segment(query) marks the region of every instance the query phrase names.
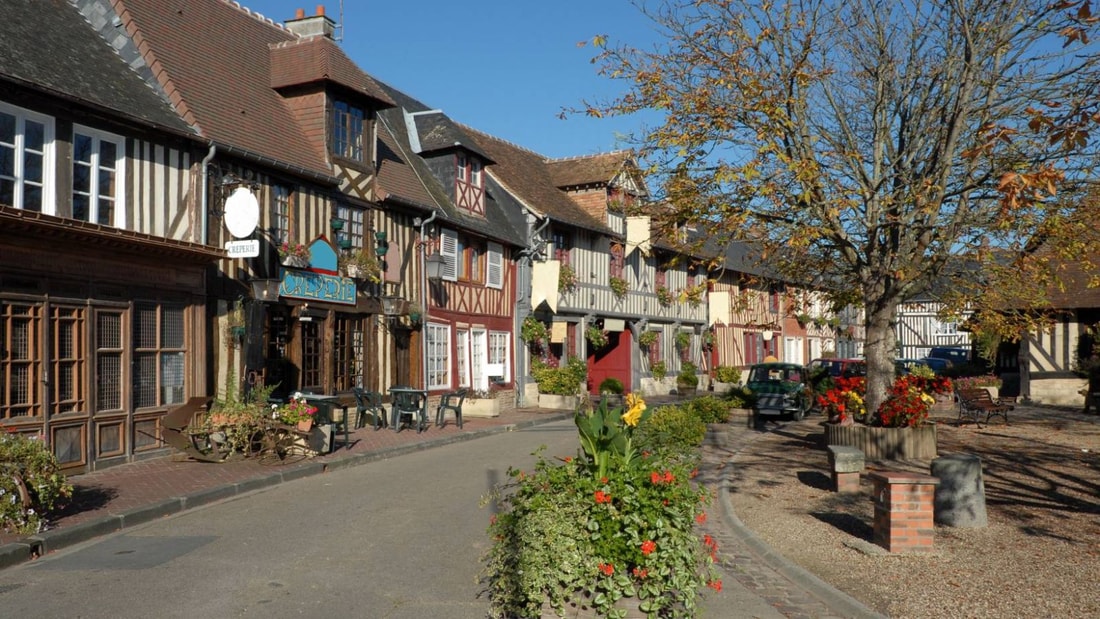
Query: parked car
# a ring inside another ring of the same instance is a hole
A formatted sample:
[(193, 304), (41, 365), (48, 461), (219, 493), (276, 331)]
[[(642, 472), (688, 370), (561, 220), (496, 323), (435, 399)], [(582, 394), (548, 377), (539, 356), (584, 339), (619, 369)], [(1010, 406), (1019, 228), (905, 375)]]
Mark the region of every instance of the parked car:
[(930, 358), (945, 359), (951, 362), (951, 365), (962, 365), (972, 362), (972, 357), (971, 350), (964, 347), (932, 347), (926, 357)]
[(896, 375), (901, 376), (909, 374), (914, 367), (920, 365), (925, 365), (924, 360), (920, 359), (902, 358), (904, 359), (896, 359), (895, 362)]
[(866, 376), (866, 361), (862, 359), (850, 358), (821, 358), (812, 360), (809, 366), (811, 372), (826, 371), (830, 377), (839, 377)]
[(813, 398), (808, 381), (809, 373), (806, 367), (796, 364), (778, 362), (752, 365), (749, 371), (746, 386), (755, 398), (754, 413), (758, 418), (770, 416), (786, 416), (796, 421), (803, 419), (811, 407)]

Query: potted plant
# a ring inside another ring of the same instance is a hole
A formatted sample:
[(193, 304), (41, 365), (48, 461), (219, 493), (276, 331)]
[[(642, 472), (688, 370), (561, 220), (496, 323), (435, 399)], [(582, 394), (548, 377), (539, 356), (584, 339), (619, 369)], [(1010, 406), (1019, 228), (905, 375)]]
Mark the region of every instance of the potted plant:
[(699, 378), (696, 373), (697, 369), (693, 363), (686, 361), (682, 363), (680, 372), (677, 376), (677, 391), (682, 395), (689, 395), (694, 393), (698, 385)]
[(691, 333), (681, 330), (675, 334), (674, 340), (677, 350), (686, 350), (690, 347), (691, 341)]
[(626, 279), (620, 277), (612, 276), (609, 281), (609, 285), (615, 297), (620, 300), (625, 297), (628, 290), (628, 285)]
[(654, 379), (659, 381), (664, 379), (667, 375), (667, 366), (664, 360), (659, 360), (652, 363), (651, 368), (651, 373)]
[(817, 404), (826, 416), (825, 435), (827, 445), (845, 445), (860, 448), (868, 459), (895, 459), (918, 460), (934, 458), (937, 454), (935, 424), (928, 421), (929, 413), (939, 394), (949, 394), (953, 387), (949, 378), (936, 376), (924, 366), (917, 366), (908, 374), (897, 377), (886, 399), (876, 411), (867, 411), (864, 400), (866, 386), (865, 377), (835, 377), (831, 388), (817, 397)]
[(571, 291), (575, 288), (577, 281), (577, 276), (573, 267), (568, 264), (561, 264), (559, 272), (558, 290), (561, 292), (566, 292)]
[(8, 532), (27, 535), (39, 533), (46, 528), (50, 514), (64, 506), (72, 496), (73, 488), (66, 478), (55, 456), (45, 441), (27, 435), (0, 430), (0, 530)]
[(713, 390), (717, 393), (725, 393), (730, 391), (734, 386), (739, 384), (741, 379), (741, 373), (739, 369), (732, 366), (724, 365), (718, 365), (714, 371)]
[(672, 292), (665, 286), (657, 286), (656, 291), (656, 295), (660, 305), (666, 307), (672, 304), (673, 298)]
[(521, 338), (530, 346), (541, 349), (548, 336), (548, 329), (545, 323), (540, 320), (533, 315), (528, 315), (524, 320), (521, 326)]
[(606, 401), (609, 406), (621, 406), (623, 396), (625, 389), (622, 381), (614, 377), (607, 377), (598, 385), (598, 391), (601, 396), (601, 402)]
[(574, 410), (578, 404), (578, 395), (586, 381), (587, 375), (587, 363), (579, 357), (572, 357), (562, 365), (556, 365), (556, 360), (548, 362), (536, 359), (532, 363), (531, 373), (538, 385), (539, 395), (539, 407), (560, 410)]
[(500, 401), (498, 398), (497, 390), (492, 383), (488, 389), (469, 390), (462, 407), (463, 412), (463, 416), (474, 417), (496, 417), (500, 415)]
[(293, 243), (285, 241), (277, 247), (278, 254), (283, 265), (292, 268), (305, 268), (309, 266), (310, 251), (307, 245), (299, 243)]
[(599, 349), (605, 347), (609, 342), (608, 334), (597, 326), (593, 324), (586, 327), (585, 334), (587, 341), (591, 344), (594, 349)]
[(489, 531), (493, 543), (485, 555), (482, 581), (487, 585), (491, 617), (589, 616), (693, 616), (699, 595), (708, 587), (722, 589), (713, 567), (717, 544), (708, 536), (699, 536), (694, 527), (703, 520), (710, 493), (691, 482), (693, 461), (666, 448), (642, 452), (633, 433), (647, 423), (650, 414), (643, 399), (631, 393), (622, 408), (602, 404), (593, 411), (574, 414), (582, 456), (551, 459), (540, 454), (532, 472), (509, 469), (510, 484), (495, 488), (485, 502), (495, 507)]
[(318, 409), (307, 402), (301, 393), (293, 393), (287, 403), (281, 406), (273, 404), (273, 417), (285, 424), (297, 426), (300, 431), (307, 431), (311, 429)]
[(645, 330), (640, 333), (638, 339), (639, 345), (643, 347), (648, 348), (658, 341), (659, 335), (657, 331), (649, 330)]
[(415, 302), (411, 302), (408, 306), (408, 315), (410, 320), (413, 324), (417, 324), (421, 321), (422, 315), (422, 311), (419, 305)]
[(373, 251), (359, 249), (352, 252), (340, 254), (339, 265), (349, 278), (364, 280), (377, 284), (381, 282), (381, 264)]

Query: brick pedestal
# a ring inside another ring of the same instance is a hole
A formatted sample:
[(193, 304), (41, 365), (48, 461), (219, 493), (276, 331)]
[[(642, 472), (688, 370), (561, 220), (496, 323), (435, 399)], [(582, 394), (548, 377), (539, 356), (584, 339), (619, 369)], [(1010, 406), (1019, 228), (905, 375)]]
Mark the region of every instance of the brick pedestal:
[(927, 552), (932, 550), (934, 534), (934, 507), (935, 489), (940, 480), (931, 476), (906, 472), (884, 471), (874, 471), (868, 475), (873, 485), (874, 518), (873, 527), (873, 542), (891, 552)]

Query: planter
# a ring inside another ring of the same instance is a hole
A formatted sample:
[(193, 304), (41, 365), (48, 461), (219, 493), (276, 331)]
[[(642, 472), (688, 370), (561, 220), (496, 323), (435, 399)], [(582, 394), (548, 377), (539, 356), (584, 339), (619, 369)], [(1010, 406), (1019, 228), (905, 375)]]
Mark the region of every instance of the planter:
[(355, 279), (359, 279), (365, 276), (365, 271), (355, 264), (349, 264), (345, 266), (346, 277)]
[(624, 396), (621, 394), (607, 393), (599, 395), (601, 402), (606, 402), (609, 409), (624, 406)]
[(928, 423), (912, 428), (890, 428), (874, 427), (857, 424), (845, 426), (827, 423), (825, 427), (826, 445), (842, 445), (855, 447), (861, 450), (867, 460), (931, 460), (937, 456), (936, 427), (935, 423)]
[(575, 411), (579, 403), (578, 397), (571, 395), (563, 395), (547, 394), (539, 393), (539, 408)]
[(695, 396), (697, 389), (697, 385), (688, 385), (677, 383), (677, 393), (682, 396)]
[(462, 409), (463, 417), (496, 417), (500, 415), (501, 404), (499, 400), (494, 398), (477, 399), (473, 400), (468, 398), (463, 402)]
[[(560, 613), (552, 608), (548, 601), (544, 602), (541, 610), (540, 619), (556, 619), (560, 618), (575, 619), (594, 619), (602, 617), (591, 604), (591, 595), (585, 592), (576, 594), (574, 598), (565, 603)], [(640, 610), (640, 599), (628, 595), (617, 600), (612, 608), (625, 611), (625, 615), (620, 615), (625, 619), (643, 619), (648, 616)]]
[(312, 429), (313, 425), (313, 420), (302, 420), (297, 422), (297, 427), (298, 431), (303, 432), (308, 432)]
[(309, 267), (309, 259), (304, 257), (293, 255), (289, 255), (281, 257), (281, 263), (284, 267), (303, 269)]
[(737, 383), (729, 383), (717, 381), (716, 380), (711, 382), (712, 387), (715, 394), (724, 394), (729, 392)]

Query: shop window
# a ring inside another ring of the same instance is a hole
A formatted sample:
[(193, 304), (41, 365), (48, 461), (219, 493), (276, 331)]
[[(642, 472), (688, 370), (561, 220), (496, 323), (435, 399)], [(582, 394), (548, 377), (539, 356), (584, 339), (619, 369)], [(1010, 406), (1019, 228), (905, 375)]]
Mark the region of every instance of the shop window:
[(85, 309), (79, 308), (54, 306), (51, 310), (52, 357), (50, 361), (52, 369), (51, 394), (51, 415), (72, 412), (87, 412), (83, 376), (85, 371), (84, 334), (86, 326), (84, 321)]
[(448, 388), (450, 383), (449, 374), (449, 353), (450, 347), (448, 326), (430, 323), (425, 326), (425, 344), (427, 351), (427, 384), (430, 389), (443, 389)]
[(504, 382), (510, 382), (510, 359), (509, 350), (510, 334), (506, 332), (490, 331), (488, 335), (488, 354), (486, 370), (486, 375), (491, 378), (498, 377)]
[(350, 391), (353, 387), (362, 386), (364, 378), (363, 362), (364, 356), (365, 333), (367, 328), (367, 319), (356, 315), (338, 315), (335, 322), (334, 345), (334, 384), (336, 392), (343, 392)]
[[(95, 400), (96, 404), (95, 412), (122, 411), (122, 364), (123, 350), (122, 331), (123, 317), (121, 311), (108, 311), (102, 310), (97, 313), (95, 326), (97, 391)], [(134, 379), (137, 385), (139, 376), (145, 376), (136, 371)], [(135, 369), (137, 370), (137, 363), (135, 358)]]
[(182, 307), (149, 303), (140, 303), (135, 306), (133, 316), (133, 365), (134, 369), (133, 400), (135, 409), (157, 406), (165, 406), (182, 403), (184, 399), (185, 352), (184, 311)]
[(0, 421), (37, 417), (41, 415), (41, 399), (38, 388), (41, 371), (40, 346), (38, 338), (40, 331), (39, 309), (30, 304), (0, 303), (0, 352), (0, 383), (5, 388), (4, 397), (0, 399)]
[(322, 320), (313, 320), (308, 322), (300, 322), (302, 337), (302, 368), (300, 384), (301, 391), (307, 391), (324, 392), (322, 360), (323, 341), (321, 335)]

